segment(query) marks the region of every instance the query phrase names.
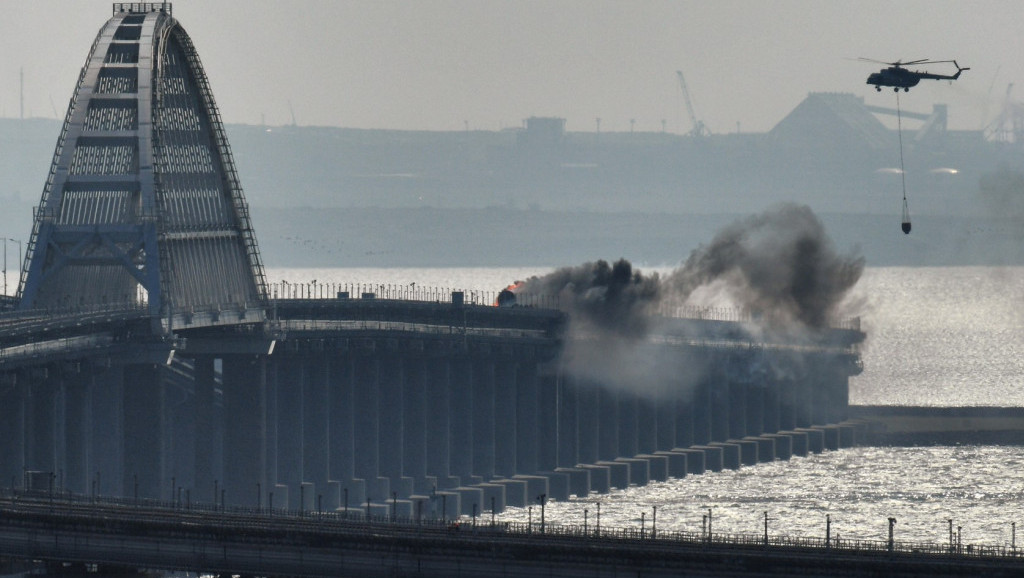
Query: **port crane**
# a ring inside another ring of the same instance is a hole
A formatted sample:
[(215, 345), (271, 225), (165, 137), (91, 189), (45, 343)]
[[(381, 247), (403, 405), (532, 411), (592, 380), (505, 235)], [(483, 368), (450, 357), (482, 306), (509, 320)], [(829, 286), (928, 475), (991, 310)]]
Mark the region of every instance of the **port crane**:
[(703, 122), (697, 119), (687, 85), (682, 71), (678, 70), (676, 72), (687, 110), (689, 116), (693, 127), (689, 133), (690, 136), (697, 137), (704, 137), (710, 135), (710, 132)]

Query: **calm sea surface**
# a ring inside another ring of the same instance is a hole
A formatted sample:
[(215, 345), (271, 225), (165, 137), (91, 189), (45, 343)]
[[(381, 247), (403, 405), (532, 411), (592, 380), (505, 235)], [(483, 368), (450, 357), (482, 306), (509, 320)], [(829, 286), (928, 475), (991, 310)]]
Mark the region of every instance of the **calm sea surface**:
[[(1024, 447), (941, 446), (921, 448), (856, 448), (634, 488), (584, 500), (547, 504), (546, 515), (549, 522), (583, 524), (585, 509), (592, 524), (600, 500), (602, 526), (637, 526), (644, 512), (648, 525), (655, 505), (659, 529), (701, 531), (702, 516), (711, 508), (716, 532), (761, 534), (765, 510), (769, 512), (769, 531), (791, 535), (824, 537), (826, 515), (831, 516), (833, 534), (852, 539), (886, 539), (888, 517), (897, 517), (896, 537), (901, 540), (947, 543), (950, 518), (960, 527), (963, 543), (1010, 544), (1012, 522), (1024, 522)], [(863, 349), (864, 373), (851, 379), (851, 404), (1024, 406), (1024, 268), (965, 267), (961, 268), (868, 268), (852, 295), (869, 338)], [(516, 280), (550, 271), (544, 268), (362, 269), (270, 269), (269, 282), (310, 283), (354, 283), (432, 286), (493, 292)], [(501, 519), (527, 521), (530, 511), (512, 508)]]

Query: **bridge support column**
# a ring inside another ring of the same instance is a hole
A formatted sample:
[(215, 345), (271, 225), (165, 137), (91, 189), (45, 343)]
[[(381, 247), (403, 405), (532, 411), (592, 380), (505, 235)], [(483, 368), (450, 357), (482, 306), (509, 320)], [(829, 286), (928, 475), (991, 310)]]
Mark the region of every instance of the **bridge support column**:
[(422, 494), (428, 493), (432, 488), (427, 482), (427, 438), (429, 434), (427, 430), (427, 392), (429, 377), (425, 361), (420, 355), (406, 359), (403, 386), (403, 456), (402, 468), (403, 476), (413, 479), (413, 493)]
[(599, 459), (600, 427), (599, 398), (600, 385), (591, 380), (579, 379), (577, 383), (578, 430), (578, 449), (577, 464), (595, 464)]
[(639, 453), (638, 448), (638, 431), (637, 427), (638, 401), (636, 395), (631, 392), (619, 390), (617, 412), (617, 417), (619, 440), (617, 457), (631, 457)]
[(720, 419), (724, 422), (725, 430), (720, 432), (726, 436), (720, 440), (729, 439), (740, 439), (747, 435), (747, 424), (746, 420), (748, 391), (750, 387), (749, 383), (739, 380), (735, 376), (731, 376), (722, 382), (721, 395), (715, 397), (716, 421)]
[(302, 359), (292, 355), (288, 355), (279, 360), (276, 379), (277, 407), (277, 469), (276, 476), (278, 484), (288, 488), (288, 496), (287, 503), (294, 507), (299, 504), (300, 488), (303, 481), (303, 405), (302, 401), (306, 367)]
[(164, 488), (165, 484), (164, 419), (165, 395), (160, 366), (153, 364), (137, 364), (124, 366), (124, 482), (125, 494), (129, 497), (158, 499), (165, 496)]
[(451, 480), (450, 461), (450, 403), (451, 388), (449, 374), (450, 368), (449, 359), (445, 357), (430, 357), (426, 362), (425, 370), (428, 375), (426, 395), (426, 432), (427, 474), (436, 478), (437, 489), (446, 489), (459, 486), (459, 482)]
[(558, 449), (557, 466), (562, 467), (573, 467), (579, 462), (578, 453), (578, 422), (579, 418), (578, 401), (578, 380), (573, 376), (564, 374), (559, 378), (558, 389), (557, 432), (557, 445)]
[(781, 427), (780, 392), (780, 380), (770, 376), (765, 379), (764, 383), (763, 432), (768, 433), (774, 433), (780, 431)]
[(449, 423), (450, 427), (449, 442), (450, 470), (452, 474), (461, 478), (461, 482), (465, 484), (469, 481), (473, 472), (472, 453), (473, 449), (471, 412), (473, 406), (472, 373), (472, 364), (470, 360), (464, 357), (457, 357), (451, 360), (450, 375), (450, 402), (449, 413), (451, 417)]
[(215, 359), (209, 356), (201, 356), (194, 359), (194, 440), (193, 477), (190, 495), (198, 499), (211, 489), (215, 479), (223, 479), (219, 468), (214, 466), (215, 454), (213, 447), (219, 436), (219, 428), (215, 423), (214, 395), (215, 383)]
[(75, 367), (67, 372), (62, 381), (64, 405), (64, 441), (63, 488), (75, 493), (86, 494), (88, 487), (88, 464), (91, 441), (91, 406), (90, 401), (91, 373), (88, 367)]
[(777, 380), (776, 385), (778, 389), (779, 409), (779, 431), (787, 430), (791, 430), (797, 427), (796, 413), (798, 396), (797, 391), (797, 387), (798, 381), (792, 378), (786, 378)]
[(738, 426), (734, 429), (730, 421), (731, 415), (736, 415), (737, 411), (730, 413), (730, 406), (735, 398), (731, 395), (732, 385), (725, 376), (723, 372), (716, 372), (713, 376), (710, 385), (710, 422), (711, 440), (716, 441), (724, 441), (733, 437), (733, 431), (741, 431)]
[(473, 399), (471, 417), (473, 428), (473, 473), (485, 480), (494, 479), (495, 449), (495, 419), (496, 415), (495, 400), (495, 364), (493, 356), (489, 355), (473, 362)]
[(537, 427), (534, 433), (534, 442), (537, 449), (537, 471), (553, 471), (558, 465), (558, 382), (559, 378), (555, 372), (555, 368), (545, 365), (539, 369), (537, 393), (537, 412), (538, 420)]
[(712, 404), (713, 396), (712, 391), (716, 386), (717, 382), (713, 371), (709, 370), (707, 375), (700, 379), (695, 389), (691, 406), (691, 413), (693, 440), (693, 445), (705, 445), (713, 439), (712, 432)]
[(56, 457), (57, 437), (56, 409), (58, 382), (56, 378), (56, 369), (50, 367), (25, 372), (29, 379), (28, 388), (26, 423), (26, 470), (57, 473)]
[(125, 477), (125, 448), (124, 369), (120, 367), (101, 366), (93, 368), (95, 372), (91, 398), (92, 416), (92, 446), (89, 472), (90, 480), (90, 493), (109, 496), (126, 496), (124, 481)]
[[(403, 497), (411, 493), (411, 489), (403, 486), (403, 472), (402, 468), (404, 451), (403, 442), (404, 435), (403, 410), (405, 402), (403, 398), (405, 356), (397, 351), (390, 351), (379, 360), (379, 393), (377, 411), (379, 416), (378, 429), (379, 475), (390, 479), (390, 489)], [(381, 500), (391, 500), (392, 494), (380, 495)]]
[(0, 376), (0, 445), (0, 487), (20, 487), (21, 479), (25, 465), (24, 457), (25, 447), (25, 404), (26, 392), (24, 386), (19, 378), (22, 374), (16, 373), (10, 373)]
[(646, 392), (638, 395), (637, 400), (637, 454), (650, 454), (657, 450), (658, 414), (655, 400), (649, 395), (651, 394)]
[(224, 423), (224, 465), (223, 500), (229, 504), (257, 507), (260, 496), (256, 493), (266, 486), (267, 482), (265, 462), (267, 438), (266, 431), (266, 381), (265, 358), (252, 356), (231, 356), (223, 358)]
[(495, 364), (494, 377), (494, 405), (495, 409), (493, 434), (494, 440), (494, 474), (503, 477), (510, 477), (516, 474), (517, 415), (517, 367), (513, 358), (503, 357)]
[(330, 408), (328, 393), (329, 389), (329, 362), (322, 350), (317, 349), (317, 354), (304, 361), (307, 369), (302, 391), (303, 417), (302, 423), (303, 439), (303, 482), (313, 483), (314, 494), (321, 494), (327, 491), (327, 484), (329, 477), (330, 438), (329, 434)]
[[(598, 419), (598, 434), (599, 438), (598, 449), (598, 460), (610, 461), (619, 457), (618, 444), (619, 437), (618, 426), (618, 399), (619, 393), (602, 384), (597, 389)], [(584, 462), (595, 464), (597, 462)]]
[(516, 473), (523, 474), (531, 474), (539, 471), (538, 464), (538, 453), (537, 434), (539, 422), (538, 415), (538, 364), (533, 360), (520, 364), (516, 376), (516, 399), (515, 403), (516, 419)]
[(380, 479), (379, 438), (380, 419), (378, 406), (380, 396), (379, 359), (371, 352), (360, 352), (356, 357), (355, 362), (353, 388), (353, 410), (355, 414), (355, 461), (356, 477), (365, 480), (367, 497), (371, 499), (382, 500), (389, 497), (390, 488), (389, 484), (382, 484)]
[(763, 377), (759, 377), (754, 381), (746, 383), (746, 395), (745, 416), (746, 420), (745, 435), (750, 436), (756, 436), (764, 433), (765, 393), (766, 384)]
[(682, 389), (677, 393), (678, 397), (674, 400), (675, 439), (673, 447), (668, 449), (683, 448), (687, 448), (694, 445), (694, 420), (693, 416), (694, 400), (696, 395), (695, 386), (687, 384), (684, 389)]
[(338, 503), (339, 507), (345, 508), (345, 498), (349, 499), (348, 505), (360, 503), (366, 499), (366, 480), (356, 480), (355, 471), (355, 409), (353, 401), (354, 391), (354, 360), (347, 350), (339, 350), (331, 360), (328, 395), (330, 408), (330, 433), (331, 437), (330, 458), (330, 467), (331, 479), (338, 482), (340, 495)]

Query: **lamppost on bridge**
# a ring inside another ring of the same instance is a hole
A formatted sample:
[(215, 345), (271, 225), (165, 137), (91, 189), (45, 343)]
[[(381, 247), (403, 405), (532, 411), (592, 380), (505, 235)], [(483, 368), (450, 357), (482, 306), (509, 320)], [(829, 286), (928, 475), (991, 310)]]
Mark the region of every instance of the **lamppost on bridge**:
[(895, 517), (888, 517), (888, 551), (893, 553), (894, 547), (894, 528), (896, 524), (897, 520)]
[(545, 533), (545, 509), (547, 498), (547, 494), (540, 494), (537, 498), (540, 504), (541, 508), (541, 534)]

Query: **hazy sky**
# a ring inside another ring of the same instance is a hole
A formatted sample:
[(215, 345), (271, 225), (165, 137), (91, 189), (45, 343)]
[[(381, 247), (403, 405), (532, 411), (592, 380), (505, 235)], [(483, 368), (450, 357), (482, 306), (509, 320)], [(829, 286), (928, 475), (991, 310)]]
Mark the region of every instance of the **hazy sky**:
[[(882, 107), (895, 105), (892, 91), (875, 92), (864, 80), (877, 66), (852, 60), (861, 56), (883, 60), (952, 59), (972, 68), (956, 83), (926, 81), (901, 98), (905, 108), (928, 113), (934, 103), (949, 103), (952, 128), (978, 129), (999, 112), (1009, 82), (1021, 84), (1018, 94), (1024, 95), (1024, 3), (1017, 0), (980, 1), (640, 1), (568, 0), (561, 1), (431, 0), (379, 1), (283, 0), (177, 0), (173, 11), (197, 46), (226, 122), (290, 124), (289, 102), (299, 125), (448, 130), (518, 127), (526, 116), (566, 117), (569, 130), (592, 131), (599, 116), (602, 131), (627, 131), (633, 118), (637, 130), (677, 132), (691, 129), (675, 71), (684, 71), (698, 116), (715, 132), (765, 131), (790, 112), (810, 91), (853, 92)], [(62, 117), (96, 32), (111, 14), (111, 2), (95, 0), (0, 0), (0, 116), (19, 116), (19, 68), (25, 68), (25, 116)]]

